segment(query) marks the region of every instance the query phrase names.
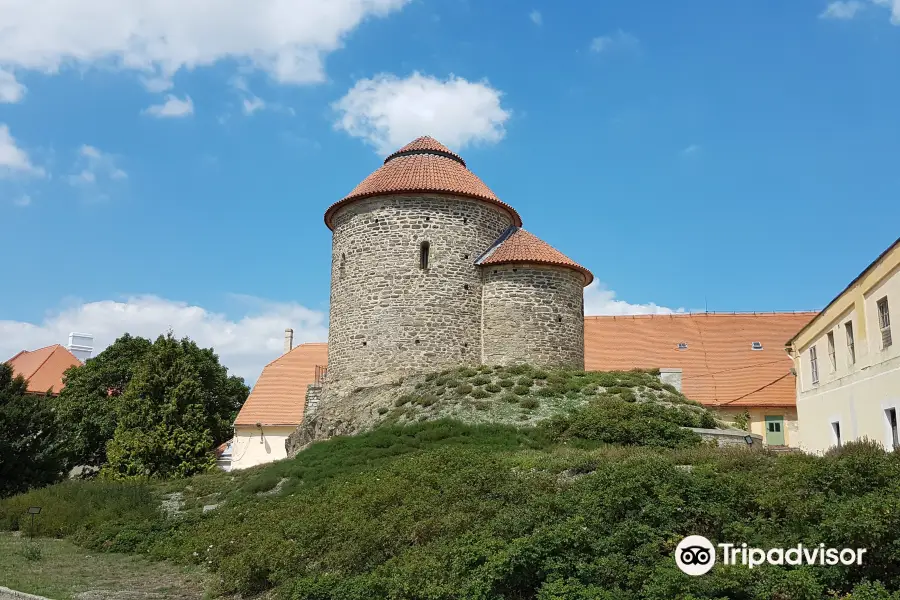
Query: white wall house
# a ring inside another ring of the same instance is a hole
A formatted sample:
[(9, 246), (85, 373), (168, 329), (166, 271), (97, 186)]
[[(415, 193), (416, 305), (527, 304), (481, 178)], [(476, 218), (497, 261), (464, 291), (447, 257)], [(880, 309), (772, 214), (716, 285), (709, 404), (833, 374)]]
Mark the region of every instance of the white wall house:
[(852, 440), (867, 438), (877, 441), (889, 449), (898, 446), (898, 416), (900, 412), (900, 239), (898, 239), (788, 343), (787, 349), (794, 361), (797, 374), (797, 403), (801, 448), (819, 453)]
[(289, 329), (285, 333), (284, 353), (265, 367), (234, 422), (234, 437), (231, 443), (231, 469), (243, 469), (285, 458), (287, 437), (293, 433), (303, 420), (305, 399), (308, 386), (321, 379), (327, 359), (327, 343), (306, 343), (293, 347), (293, 331)]

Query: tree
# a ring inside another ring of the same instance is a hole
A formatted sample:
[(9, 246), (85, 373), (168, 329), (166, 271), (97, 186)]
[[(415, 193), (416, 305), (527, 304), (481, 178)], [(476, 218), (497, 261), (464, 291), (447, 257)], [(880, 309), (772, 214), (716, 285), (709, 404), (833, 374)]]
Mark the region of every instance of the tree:
[(215, 465), (214, 447), (229, 438), (234, 414), (246, 399), (249, 392), (242, 379), (229, 375), (212, 349), (202, 349), (188, 338), (177, 340), (170, 333), (158, 338), (143, 357), (133, 377), (120, 399), (118, 422), (113, 437), (107, 446), (107, 464), (103, 471), (104, 475), (116, 478), (149, 476), (181, 477), (204, 471)]
[(94, 358), (90, 359), (82, 366), (73, 367), (66, 371), (63, 388), (56, 402), (58, 416), (65, 427), (68, 450), (74, 465), (100, 466), (106, 462), (106, 445), (113, 436), (118, 420), (120, 398), (131, 380), (138, 365), (151, 346), (150, 340), (125, 334)]
[(28, 394), (26, 381), (20, 376), (14, 376), (11, 366), (0, 362), (0, 497), (22, 492), (31, 488), (56, 482), (64, 476), (65, 464), (65, 452), (49, 395)]

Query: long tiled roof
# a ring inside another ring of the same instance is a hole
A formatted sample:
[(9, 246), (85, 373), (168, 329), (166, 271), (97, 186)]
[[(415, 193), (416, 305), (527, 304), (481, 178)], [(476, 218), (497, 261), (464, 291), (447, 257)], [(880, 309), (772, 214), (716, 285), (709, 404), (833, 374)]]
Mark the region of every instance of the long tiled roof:
[(16, 376), (20, 375), (27, 380), (27, 392), (42, 394), (50, 390), (57, 395), (63, 388), (63, 374), (69, 368), (83, 363), (63, 346), (57, 344), (31, 351), (22, 351), (7, 361)]
[[(709, 406), (770, 407), (794, 407), (796, 398), (794, 377), (789, 371), (794, 364), (782, 348), (785, 336), (799, 329), (815, 316), (815, 312), (790, 313), (641, 315), (637, 316), (585, 316), (585, 368), (591, 371), (629, 370), (635, 368), (682, 368), (684, 395)], [(313, 383), (315, 365), (327, 365), (327, 344), (304, 344), (269, 364), (263, 372), (237, 419), (236, 425), (273, 424), (297, 425), (301, 422), (307, 384)], [(751, 342), (760, 342), (763, 350), (752, 350)], [(679, 343), (687, 344), (685, 350), (678, 350)]]
[(570, 268), (583, 274), (585, 279), (585, 286), (591, 283), (593, 279), (592, 273), (531, 233), (518, 227), (511, 227), (477, 260), (475, 264), (486, 265), (521, 263), (544, 264)]
[[(795, 379), (790, 372), (793, 362), (784, 350), (784, 341), (813, 318), (816, 312), (791, 313), (718, 314), (708, 313), (677, 315), (628, 316), (594, 316), (585, 318), (585, 361), (587, 370), (626, 370), (634, 368), (682, 368), (683, 393), (689, 398), (707, 405), (773, 407), (792, 407), (796, 402)], [(752, 342), (760, 342), (763, 350), (752, 350)], [(686, 344), (686, 349), (679, 350), (679, 343)]]
[(265, 367), (240, 411), (235, 421), (235, 426), (247, 425), (252, 426), (258, 423), (265, 425), (297, 425), (302, 421), (307, 388), (315, 379), (315, 369), (317, 365), (325, 366), (327, 361), (327, 343), (307, 343), (296, 346), (289, 352), (274, 360)]
[(479, 199), (500, 206), (508, 212), (517, 226), (521, 226), (522, 221), (515, 209), (503, 202), (474, 174), (468, 170), (463, 159), (432, 138), (426, 136), (418, 138), (386, 158), (383, 166), (368, 176), (345, 197), (328, 208), (324, 216), (327, 227), (333, 228), (332, 218), (337, 209), (352, 201), (379, 195), (410, 193), (442, 193)]

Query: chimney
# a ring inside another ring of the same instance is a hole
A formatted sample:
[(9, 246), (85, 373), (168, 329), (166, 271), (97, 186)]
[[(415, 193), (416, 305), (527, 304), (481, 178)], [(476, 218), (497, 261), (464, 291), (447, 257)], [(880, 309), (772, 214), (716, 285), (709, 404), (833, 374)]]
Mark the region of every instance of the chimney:
[(69, 342), (66, 348), (83, 363), (90, 358), (93, 350), (93, 335), (73, 332), (69, 334)]
[(292, 328), (285, 329), (284, 344), (284, 353), (290, 352), (293, 347), (293, 329)]

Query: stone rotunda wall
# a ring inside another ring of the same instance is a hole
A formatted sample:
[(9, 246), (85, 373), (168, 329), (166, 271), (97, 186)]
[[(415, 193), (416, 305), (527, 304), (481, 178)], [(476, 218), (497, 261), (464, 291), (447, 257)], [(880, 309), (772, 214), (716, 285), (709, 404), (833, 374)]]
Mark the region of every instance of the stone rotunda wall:
[(541, 366), (584, 368), (584, 313), (583, 296), (584, 276), (579, 272), (568, 268), (533, 264), (484, 265), (484, 298), (482, 363), (490, 365), (505, 365), (524, 363)]
[[(509, 213), (499, 206), (470, 198), (435, 194), (396, 194), (358, 200), (339, 208), (333, 216), (333, 232), (330, 323), (328, 346), (328, 380), (331, 393), (359, 387), (390, 383), (404, 374), (479, 363), (481, 358), (482, 279), (480, 269), (474, 262), (513, 222)], [(428, 267), (423, 269), (420, 263), (423, 241), (428, 243)]]

